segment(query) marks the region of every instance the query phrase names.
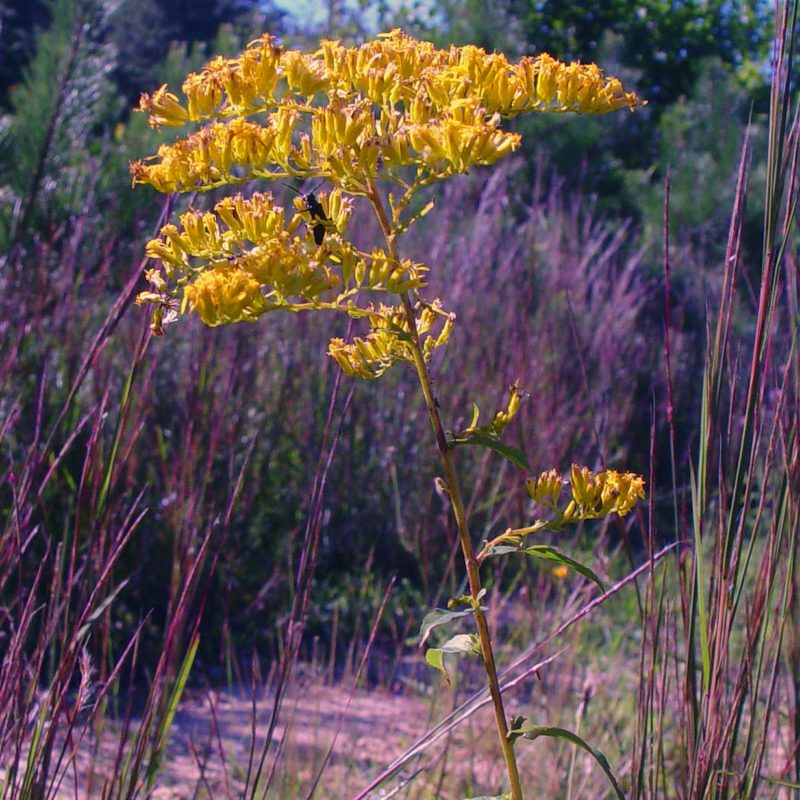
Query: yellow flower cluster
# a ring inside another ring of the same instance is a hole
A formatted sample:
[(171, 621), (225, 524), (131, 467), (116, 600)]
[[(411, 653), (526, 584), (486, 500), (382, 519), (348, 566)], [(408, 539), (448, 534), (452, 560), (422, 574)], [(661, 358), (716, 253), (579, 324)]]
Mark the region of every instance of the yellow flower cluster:
[(606, 470), (595, 474), (588, 468), (572, 464), (569, 481), (572, 497), (563, 511), (559, 509), (558, 501), (565, 482), (556, 470), (550, 470), (527, 482), (528, 493), (533, 500), (557, 513), (559, 522), (574, 522), (582, 520), (601, 518), (613, 513), (624, 516), (630, 512), (638, 500), (645, 498), (644, 479), (635, 473)]
[[(355, 316), (365, 316), (370, 324), (370, 331), (365, 338), (356, 337), (351, 344), (337, 338), (331, 340), (328, 352), (348, 375), (365, 379), (376, 379), (394, 364), (401, 361), (413, 363), (413, 354), (409, 345), (410, 329), (404, 310), (400, 307), (381, 306), (377, 309), (371, 308), (365, 311), (351, 312)], [(423, 304), (416, 315), (416, 326), (425, 360), (429, 360), (433, 351), (448, 341), (455, 316), (442, 310), (439, 300), (431, 304)], [(441, 328), (435, 337), (430, 333), (436, 322), (441, 322)]]
[(179, 216), (180, 225), (164, 225), (160, 237), (147, 243), (146, 255), (160, 261), (163, 271), (149, 270), (147, 276), (154, 289), (139, 296), (139, 302), (154, 302), (160, 310), (153, 329), (160, 333), (165, 322), (164, 309), (186, 308), (197, 313), (208, 326), (256, 319), (267, 311), (278, 309), (339, 308), (349, 312), (353, 307), (353, 297), (361, 290), (396, 294), (422, 286), (423, 266), (408, 260), (396, 261), (376, 247), (371, 253), (361, 253), (341, 236), (351, 214), (350, 200), (335, 189), (329, 196), (321, 195), (318, 201), (325, 210), (328, 225), (334, 230), (319, 247), (300, 228), (301, 222), (312, 222), (304, 203), (287, 224), (283, 208), (275, 204), (270, 193), (257, 193), (248, 198), (238, 195), (221, 199), (211, 212), (190, 211)]
[[(480, 562), (494, 553), (496, 548), (510, 546), (514, 548), (523, 547), (523, 541), (528, 537), (546, 530), (557, 531), (567, 524), (602, 518), (611, 514), (626, 516), (638, 501), (645, 498), (644, 479), (635, 473), (622, 473), (612, 470), (606, 470), (595, 474), (587, 468), (572, 464), (568, 482), (557, 470), (552, 469), (528, 480), (526, 485), (529, 496), (537, 503), (553, 513), (547, 517), (538, 518), (530, 525), (520, 528), (509, 528), (500, 535), (486, 542), (476, 558)], [(570, 484), (572, 497), (563, 509), (559, 504), (563, 488)], [(553, 575), (562, 579), (566, 573), (560, 570)]]
[[(282, 48), (267, 34), (234, 58), (216, 58), (184, 80), (181, 98), (163, 86), (140, 101), (153, 126), (195, 125), (195, 131), (158, 149), (157, 155), (130, 165), (134, 184), (147, 184), (162, 192), (204, 191), (254, 180), (323, 178), (333, 186), (331, 193), (297, 197), (294, 214), (286, 215), (268, 193), (224, 198), (209, 212), (189, 211), (147, 245), (147, 254), (160, 262), (160, 269), (146, 272), (151, 288), (138, 299), (156, 305), (152, 329), (158, 334), (181, 313), (192, 310), (208, 325), (254, 320), (269, 310), (324, 308), (343, 311), (369, 322), (370, 332), (350, 343), (331, 341), (330, 353), (350, 374), (374, 378), (395, 362), (410, 359), (410, 325), (400, 306), (378, 305), (356, 296), (367, 291), (400, 294), (422, 286), (423, 266), (397, 257), (396, 238), (431, 207), (410, 204), (415, 190), (475, 165), (489, 165), (518, 148), (519, 136), (502, 128), (503, 120), (529, 111), (599, 113), (640, 106), (639, 99), (593, 65), (565, 64), (545, 54), (515, 62), (473, 46), (440, 49), (395, 30), (357, 48), (325, 40), (313, 54)], [(361, 252), (344, 238), (353, 196), (366, 197), (376, 211), (388, 249)], [(426, 356), (447, 340), (454, 320), (437, 302), (419, 305), (417, 324)], [(498, 430), (510, 419), (520, 398), (514, 395), (507, 415), (495, 419)]]
[[(398, 168), (413, 164), (426, 178), (442, 178), (480, 164), (490, 164), (519, 147), (518, 135), (501, 130), (501, 119), (532, 111), (603, 113), (641, 104), (635, 94), (624, 91), (618, 79), (605, 77), (596, 65), (565, 64), (545, 54), (511, 63), (501, 54), (490, 54), (475, 46), (440, 49), (395, 30), (361, 46), (348, 48), (337, 41), (323, 41), (315, 54), (281, 49), (269, 35), (254, 42), (238, 58), (214, 58), (202, 71), (189, 75), (183, 85), (184, 102), (164, 87), (141, 98), (140, 109), (148, 113), (152, 125), (181, 126), (188, 122), (208, 123), (199, 132), (159, 150), (155, 163), (137, 162), (132, 167), (135, 182), (150, 184), (161, 191), (204, 190), (230, 182), (290, 175), (320, 176), (355, 193), (365, 193), (365, 179), (378, 176), (397, 177)], [(264, 123), (246, 121), (253, 114), (263, 115)]]
[(553, 510), (557, 510), (558, 506), (558, 502), (564, 482), (560, 473), (555, 468), (548, 471), (541, 473), (538, 478), (532, 478), (527, 481), (526, 486), (530, 497), (536, 502)]
[(291, 146), (291, 126), (296, 115), (289, 111), (281, 109), (272, 115), (268, 124), (264, 126), (239, 117), (227, 123), (213, 122), (190, 136), (171, 145), (160, 145), (157, 156), (161, 160), (156, 164), (149, 165), (142, 161), (135, 162), (130, 166), (134, 182), (149, 184), (159, 191), (167, 193), (200, 189), (206, 190), (225, 185), (242, 183), (248, 180), (278, 176), (286, 177)]

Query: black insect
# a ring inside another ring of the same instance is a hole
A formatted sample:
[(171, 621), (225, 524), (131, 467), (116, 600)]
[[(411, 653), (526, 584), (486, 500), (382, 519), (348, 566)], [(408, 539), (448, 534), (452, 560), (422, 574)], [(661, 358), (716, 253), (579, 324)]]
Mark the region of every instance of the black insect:
[(326, 230), (326, 224), (329, 220), (322, 205), (316, 197), (313, 190), (307, 193), (302, 192), (288, 184), (284, 184), (289, 188), (299, 194), (305, 203), (306, 209), (313, 219), (319, 221), (311, 227), (316, 246), (320, 246), (323, 242)]

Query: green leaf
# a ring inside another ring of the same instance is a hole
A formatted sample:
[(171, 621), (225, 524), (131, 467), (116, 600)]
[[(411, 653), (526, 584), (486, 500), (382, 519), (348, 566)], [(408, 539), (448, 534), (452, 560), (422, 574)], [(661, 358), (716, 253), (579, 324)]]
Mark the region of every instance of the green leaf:
[(453, 611), (445, 609), (434, 609), (425, 616), (422, 622), (418, 639), (419, 646), (422, 646), (427, 640), (432, 630), (440, 625), (445, 624), (455, 619), (467, 616), (473, 614), (472, 609), (468, 609), (459, 611)]
[(445, 653), (463, 653), (471, 655), (480, 655), (480, 644), (477, 635), (473, 634), (457, 634), (449, 640), (438, 649)]
[(442, 650), (432, 648), (426, 651), (425, 658), (426, 662), (432, 667), (440, 671), (444, 679), (449, 687), (451, 684), (450, 679), (444, 664), (444, 654)]
[(438, 648), (431, 648), (426, 651), (425, 659), (428, 664), (441, 672), (449, 687), (451, 682), (444, 663), (444, 656), (446, 653), (457, 654), (480, 655), (480, 644), (478, 638), (475, 634), (458, 634), (450, 639), (445, 644)]
[(608, 778), (619, 800), (627, 800), (616, 779), (605, 756), (601, 752), (590, 745), (578, 735), (562, 728), (540, 725), (515, 730), (516, 737), (520, 736), (532, 741), (541, 736), (566, 740), (588, 752), (597, 762)]
[(200, 639), (199, 633), (195, 633), (183, 660), (171, 692), (166, 709), (158, 724), (155, 741), (146, 776), (146, 785), (148, 790), (152, 787), (158, 774), (162, 758), (166, 750), (172, 724), (192, 666), (195, 658)]
[(505, 458), (516, 466), (528, 472), (532, 471), (523, 453), (517, 448), (503, 443), (496, 437), (480, 431), (473, 431), (471, 432), (465, 432), (452, 439), (452, 446), (469, 445), (476, 445), (486, 447), (492, 450)]
[(468, 429), (472, 429), (476, 428), (480, 413), (479, 408), (476, 403), (473, 402), (472, 407), (471, 419), (469, 424)]
[(518, 715), (512, 719), (507, 736), (509, 740), (512, 744), (522, 735), (522, 731), (527, 720), (525, 716)]
[(604, 592), (606, 587), (593, 570), (569, 557), (550, 545), (535, 545), (527, 547), (518, 547), (507, 545), (498, 545), (490, 550), (490, 555), (501, 555), (509, 553), (523, 553), (538, 558), (554, 561), (570, 568), (594, 583)]

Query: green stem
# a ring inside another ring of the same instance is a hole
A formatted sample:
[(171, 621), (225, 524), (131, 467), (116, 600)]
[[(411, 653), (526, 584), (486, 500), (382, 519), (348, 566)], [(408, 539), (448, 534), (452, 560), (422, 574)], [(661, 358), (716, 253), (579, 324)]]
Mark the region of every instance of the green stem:
[[(512, 800), (524, 800), (518, 768), (512, 742), (508, 739), (508, 727), (497, 672), (489, 628), (484, 612), (480, 609), (478, 599), (482, 589), (478, 561), (475, 555), (469, 530), (467, 516), (450, 448), (447, 441), (422, 350), (412, 303), (408, 291), (400, 295), (411, 335), (414, 363), (421, 386), (444, 472), (444, 479), (456, 521), (460, 544), (465, 563), (471, 597), (476, 600), (475, 621), (496, 722), (510, 783)], [(391, 258), (397, 259), (395, 238), (374, 184), (370, 183), (370, 199), (375, 209), (389, 248)]]

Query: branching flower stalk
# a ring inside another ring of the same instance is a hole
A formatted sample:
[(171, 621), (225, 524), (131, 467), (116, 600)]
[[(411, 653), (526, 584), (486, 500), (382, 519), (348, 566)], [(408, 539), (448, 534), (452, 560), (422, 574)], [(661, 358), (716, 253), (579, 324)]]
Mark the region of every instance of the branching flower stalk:
[[(491, 637), (484, 611), (480, 567), (486, 558), (514, 551), (554, 560), (596, 581), (594, 573), (548, 545), (527, 545), (532, 534), (612, 513), (625, 514), (644, 493), (641, 477), (612, 471), (596, 474), (574, 465), (570, 478), (573, 499), (560, 509), (561, 478), (554, 470), (528, 482), (530, 497), (546, 510), (546, 517), (496, 536), (475, 553), (452, 453), (458, 445), (488, 446), (522, 464), (525, 458), (500, 442), (502, 431), (519, 408), (520, 390), (513, 386), (507, 407), (485, 426), (477, 426), (477, 409), (469, 428), (457, 434), (445, 432), (427, 368), (434, 350), (448, 342), (455, 320), (438, 299), (426, 300), (421, 295), (428, 266), (401, 258), (397, 240), (434, 205), (415, 203), (419, 191), (474, 166), (490, 165), (519, 148), (520, 136), (503, 128), (506, 120), (525, 112), (602, 113), (640, 106), (642, 101), (592, 64), (563, 63), (545, 54), (515, 62), (473, 46), (440, 49), (395, 30), (357, 48), (325, 40), (313, 54), (283, 48), (266, 34), (235, 58), (217, 58), (183, 81), (183, 101), (163, 86), (139, 103), (153, 126), (195, 126), (197, 130), (161, 148), (153, 158), (131, 164), (133, 180), (164, 192), (198, 192), (271, 180), (326, 181), (330, 191), (297, 196), (289, 214), (266, 192), (239, 193), (219, 199), (211, 211), (189, 210), (147, 244), (146, 253), (159, 264), (145, 273), (151, 287), (138, 300), (155, 305), (152, 326), (157, 335), (183, 314), (195, 312), (207, 326), (256, 320), (269, 311), (329, 311), (363, 321), (367, 332), (349, 342), (333, 337), (327, 353), (351, 376), (374, 380), (399, 361), (410, 363), (418, 375), (442, 463), (444, 489), (452, 504), (469, 584), (470, 596), (451, 600), (451, 608), (466, 604), (467, 612), (439, 612), (436, 623), (423, 623), (423, 644), (437, 624), (465, 613), (473, 615), (478, 635), (455, 637), (442, 648), (432, 648), (425, 657), (446, 676), (444, 652), (472, 652), (483, 660), (513, 800), (524, 795), (513, 747), (519, 737), (536, 738), (544, 729), (526, 729), (520, 716), (509, 724), (499, 686)], [(346, 236), (355, 197), (371, 205), (383, 234), (384, 246), (361, 251)]]
[[(512, 798), (522, 797), (522, 787), (513, 745), (508, 736), (508, 725), (498, 678), (491, 638), (485, 614), (480, 605), (482, 587), (478, 561), (475, 556), (466, 512), (452, 454), (441, 419), (416, 328), (412, 301), (407, 291), (401, 296), (406, 318), (411, 321), (414, 363), (429, 415), (445, 476), (444, 480), (455, 518), (471, 596), (475, 603), (474, 616), (496, 722), (511, 787)], [(379, 220), (388, 246), (396, 259), (394, 235), (388, 222), (377, 192), (371, 184), (370, 198)]]

